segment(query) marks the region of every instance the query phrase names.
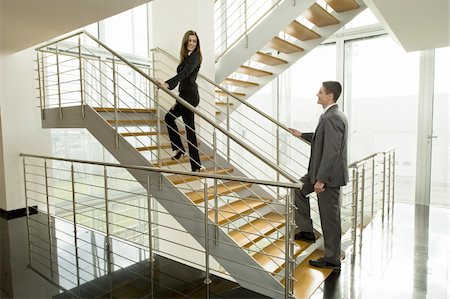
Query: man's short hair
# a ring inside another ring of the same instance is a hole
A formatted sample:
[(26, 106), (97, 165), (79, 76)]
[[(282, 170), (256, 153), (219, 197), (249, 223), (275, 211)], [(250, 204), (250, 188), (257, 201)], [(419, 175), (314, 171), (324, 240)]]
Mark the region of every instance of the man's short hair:
[(326, 81), (322, 83), (322, 84), (326, 92), (326, 94), (328, 94), (332, 93), (334, 102), (336, 102), (340, 95), (342, 90), (342, 87), (340, 83), (336, 81)]

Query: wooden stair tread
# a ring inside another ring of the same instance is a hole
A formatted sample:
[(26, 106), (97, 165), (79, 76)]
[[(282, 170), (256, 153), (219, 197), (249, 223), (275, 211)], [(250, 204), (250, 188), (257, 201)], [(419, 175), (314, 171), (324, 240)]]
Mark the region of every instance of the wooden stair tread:
[[(166, 177), (175, 185), (190, 182), (198, 180), (203, 178), (198, 176), (192, 175), (181, 175), (173, 174)], [(217, 169), (217, 174), (225, 174), (233, 172), (234, 168), (230, 167), (228, 168)], [(207, 167), (206, 172), (207, 173), (213, 174), (214, 172), (214, 168), (208, 168)]]
[(296, 45), (278, 37), (279, 36), (275, 36), (268, 44), (268, 47), (283, 53), (288, 54), (296, 53), (304, 51), (305, 50)]
[[(185, 163), (188, 163), (190, 160), (189, 156), (187, 155), (177, 160), (174, 160), (170, 158), (172, 157), (161, 159), (161, 166), (167, 166)], [(211, 160), (212, 158), (212, 156), (211, 156), (203, 154), (199, 156), (201, 161), (207, 160)], [(158, 161), (152, 161), (151, 163), (154, 165), (158, 165)]]
[[(220, 183), (217, 187), (217, 194), (220, 195), (224, 195), (229, 194), (233, 192), (237, 192), (244, 189), (251, 187), (252, 183), (246, 183), (236, 182), (232, 181), (234, 182), (228, 182), (221, 184)], [(196, 204), (200, 203), (204, 201), (204, 191), (205, 190), (201, 189), (199, 190), (193, 191), (186, 193), (187, 198), (188, 197)], [(208, 188), (207, 193), (207, 198), (211, 200), (214, 196), (214, 186), (212, 186)]]
[(263, 218), (256, 219), (251, 222), (239, 228), (239, 230), (235, 230), (229, 233), (230, 237), (234, 239), (237, 244), (242, 247), (250, 247), (253, 243), (258, 241), (274, 232), (276, 230), (284, 226), (285, 219), (284, 216), (276, 213), (270, 213), (263, 216), (265, 217)]
[(242, 65), (235, 71), (239, 73), (257, 77), (271, 76), (274, 73), (266, 71), (250, 67)]
[(333, 8), (333, 10), (340, 13), (341, 12), (343, 12), (360, 8), (360, 5), (354, 0), (325, 0), (326, 3)]
[(314, 24), (318, 27), (323, 27), (331, 25), (339, 24), (339, 20), (325, 10), (323, 7), (316, 3), (315, 3), (309, 7), (302, 15), (304, 17)]
[(226, 78), (223, 82), (223, 84), (231, 85), (241, 87), (254, 87), (259, 86), (259, 84), (252, 82), (241, 80), (230, 78)]
[[(323, 252), (319, 250), (316, 250), (308, 256), (304, 261), (295, 268), (294, 273), (294, 278), (298, 281), (294, 283), (294, 298), (309, 298), (333, 271), (332, 269), (324, 268), (319, 268), (313, 267), (309, 265), (309, 260), (313, 259), (317, 259), (323, 256)], [(284, 278), (281, 282), (284, 286), (285, 283)]]
[[(156, 150), (158, 149), (158, 145), (154, 145), (150, 146), (137, 147), (135, 148), (139, 151), (151, 151)], [(172, 147), (171, 144), (172, 143), (163, 143), (165, 144), (161, 144), (160, 147), (162, 149), (167, 149)], [(187, 142), (183, 142), (184, 146), (187, 146)]]
[[(152, 113), (156, 112), (156, 109), (154, 108), (117, 108), (117, 111), (123, 113)], [(93, 109), (98, 112), (115, 112), (115, 108), (111, 107), (94, 107)]]
[[(141, 131), (143, 132), (126, 132), (120, 133), (122, 137), (130, 137), (147, 136), (154, 136), (158, 135), (158, 133), (157, 131), (145, 132)], [(168, 133), (167, 131), (159, 133), (162, 135), (167, 135)], [(186, 132), (184, 131), (179, 131), (180, 134), (184, 134)]]
[(272, 66), (285, 64), (289, 63), (287, 61), (276, 57), (274, 57), (268, 54), (263, 53), (259, 51), (254, 55), (253, 55), (251, 59), (257, 62)]
[[(243, 216), (251, 213), (255, 210), (267, 204), (269, 201), (262, 199), (258, 199), (249, 197), (243, 199), (237, 200), (227, 205), (218, 208), (218, 224), (221, 225), (231, 222)], [(208, 214), (210, 219), (214, 221), (215, 209), (210, 210)]]
[[(245, 93), (237, 92), (232, 92), (230, 93), (236, 96), (245, 97), (246, 94)], [(215, 94), (216, 92), (217, 94), (227, 96), (228, 94), (221, 90), (215, 90)]]
[[(154, 120), (118, 120), (117, 123), (118, 125), (123, 126), (137, 126), (144, 125), (153, 126), (157, 124), (157, 120), (156, 119)], [(107, 122), (111, 125), (115, 125), (116, 121), (117, 120), (107, 120)]]
[[(227, 106), (227, 103), (225, 102), (220, 101), (216, 101), (215, 104), (217, 106)], [(229, 106), (233, 106), (235, 104), (230, 102), (228, 104)]]
[(284, 32), (294, 37), (299, 40), (304, 41), (306, 41), (320, 38), (322, 36), (321, 35), (312, 30), (295, 20), (288, 25), (288, 26), (283, 29)]
[[(284, 268), (285, 260), (285, 239), (286, 238), (282, 237), (266, 247), (259, 252), (253, 255), (253, 257), (265, 270), (274, 274), (278, 272)], [(295, 240), (293, 256), (295, 258), (308, 247), (311, 245), (308, 242)]]

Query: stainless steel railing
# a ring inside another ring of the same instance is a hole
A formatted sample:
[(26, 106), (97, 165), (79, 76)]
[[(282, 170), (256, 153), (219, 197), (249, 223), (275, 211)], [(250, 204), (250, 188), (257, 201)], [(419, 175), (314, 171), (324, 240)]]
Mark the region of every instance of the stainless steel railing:
[[(217, 264), (209, 260), (208, 246), (203, 250), (192, 242), (186, 241), (190, 234), (174, 223), (171, 217), (157, 202), (170, 201), (170, 198), (154, 198), (151, 192), (152, 188), (162, 188), (148, 180), (148, 186), (142, 186), (127, 175), (128, 171), (137, 170), (150, 174), (157, 173), (164, 175), (189, 175), (189, 172), (149, 167), (50, 157), (37, 155), (21, 154), (23, 158), (23, 166), (25, 182), (26, 206), (37, 206), (39, 211), (48, 217), (40, 220), (52, 229), (54, 219), (66, 219), (73, 228), (72, 234), (70, 230), (62, 232), (48, 231), (48, 237), (41, 236), (38, 238), (51, 240), (58, 239), (57, 234), (63, 234), (62, 241), (73, 246), (74, 253), (77, 257), (75, 263), (81, 262), (78, 251), (86, 248), (76, 245), (83, 242), (83, 237), (76, 232), (85, 226), (105, 235), (105, 259), (108, 265), (106, 269), (108, 273), (112, 273), (112, 244), (117, 238), (131, 243), (135, 246), (145, 249), (145, 255), (151, 262), (155, 254), (169, 257), (202, 269), (207, 273), (207, 284), (210, 272), (226, 277), (227, 273)], [(276, 182), (250, 179), (245, 177), (201, 173), (197, 175), (203, 177), (203, 190), (207, 193), (208, 179), (246, 182), (254, 184), (269, 185), (287, 189), (298, 188), (298, 184)], [(215, 210), (206, 199), (203, 206), (205, 219), (191, 219), (205, 225), (205, 245), (211, 241), (220, 244), (226, 242), (209, 233), (214, 226), (210, 212)], [(294, 260), (289, 258), (293, 243), (288, 241), (285, 249), (287, 266), (284, 273), (275, 274), (282, 277), (292, 274)], [(287, 223), (292, 220), (292, 203), (289, 199), (286, 204), (276, 203), (282, 211), (286, 207), (284, 214)], [(293, 237), (292, 225), (286, 225), (285, 235)], [(54, 255), (55, 246), (50, 240), (48, 246), (50, 256)], [(180, 216), (183, 216), (183, 206), (188, 203), (180, 203)], [(123, 228), (128, 231), (128, 235), (122, 235)], [(34, 234), (30, 233), (30, 240), (37, 238)], [(31, 223), (34, 219), (28, 215), (27, 218)], [(30, 226), (30, 232), (38, 224)], [(52, 273), (56, 273), (55, 269), (47, 269)], [(88, 192), (84, 190), (88, 187), (93, 188)], [(123, 206), (131, 208), (126, 212)], [(185, 241), (179, 242), (181, 235)], [(278, 257), (272, 258), (279, 263)], [(63, 213), (56, 212), (63, 209)]]

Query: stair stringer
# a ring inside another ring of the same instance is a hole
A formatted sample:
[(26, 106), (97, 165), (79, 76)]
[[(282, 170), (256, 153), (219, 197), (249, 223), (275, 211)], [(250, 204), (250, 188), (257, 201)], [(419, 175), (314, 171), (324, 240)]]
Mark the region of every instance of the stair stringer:
[[(117, 136), (114, 129), (93, 109), (86, 105), (84, 119), (81, 114), (82, 106), (65, 107), (61, 109), (63, 117), (60, 117), (60, 108), (45, 109), (45, 117), (42, 121), (42, 128), (85, 128), (123, 165), (153, 166), (149, 161), (121, 136)], [(216, 259), (221, 265), (241, 286), (273, 298), (284, 298), (285, 288), (275, 277), (265, 271), (250, 255), (237, 245), (227, 233), (219, 228), (218, 233), (219, 242), (210, 239), (209, 245), (210, 255)], [(164, 176), (152, 171), (149, 176), (150, 186), (162, 185), (162, 188), (150, 188), (149, 192), (191, 235), (201, 246), (205, 247), (205, 226), (200, 222), (192, 219), (204, 219), (204, 213)], [(136, 170), (129, 170), (130, 174), (147, 190), (148, 180), (147, 172)], [(209, 236), (215, 236), (215, 225), (209, 220)], [(180, 204), (183, 204), (183, 217), (178, 216)], [(162, 197), (169, 200), (161, 200)], [(116, 147), (116, 137), (118, 142)]]
[(247, 40), (244, 38), (238, 42), (223, 56), (219, 60), (215, 65), (215, 82), (219, 84), (232, 73), (236, 70), (248, 59), (264, 46), (269, 41), (281, 31), (291, 22), (296, 18), (315, 2), (315, 0), (307, 0), (303, 1), (295, 1), (293, 5), (293, 1), (284, 1), (267, 16), (254, 28), (248, 34)]

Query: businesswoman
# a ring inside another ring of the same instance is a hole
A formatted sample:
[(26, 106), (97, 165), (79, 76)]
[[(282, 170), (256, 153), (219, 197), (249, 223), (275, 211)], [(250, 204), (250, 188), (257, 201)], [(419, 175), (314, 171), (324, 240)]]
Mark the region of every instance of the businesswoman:
[[(177, 68), (177, 75), (165, 82), (158, 81), (158, 84), (172, 90), (179, 84), (179, 96), (196, 108), (199, 103), (199, 95), (196, 80), (202, 60), (202, 55), (200, 45), (200, 41), (195, 31), (189, 30), (184, 35), (181, 46), (180, 55), (180, 63)], [(195, 127), (194, 113), (183, 105), (177, 102), (169, 111), (165, 116), (165, 120), (168, 131), (172, 149), (174, 152), (172, 159), (179, 159), (185, 155), (185, 149), (181, 140), (177, 125), (176, 126), (175, 119), (181, 116), (185, 124), (189, 150), (190, 162), (192, 171), (197, 172), (204, 169), (201, 164), (198, 151)]]

